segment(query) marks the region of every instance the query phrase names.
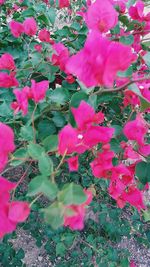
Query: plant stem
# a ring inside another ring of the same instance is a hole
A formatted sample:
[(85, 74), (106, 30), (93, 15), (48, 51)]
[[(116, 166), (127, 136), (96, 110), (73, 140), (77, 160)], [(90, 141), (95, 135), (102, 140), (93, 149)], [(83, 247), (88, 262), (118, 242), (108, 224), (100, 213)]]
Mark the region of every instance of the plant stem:
[(33, 130), (34, 138), (33, 142), (36, 143), (36, 132), (34, 122), (34, 118), (35, 112), (37, 108), (37, 104), (36, 104), (33, 111), (31, 118), (32, 122), (32, 126)]
[(143, 77), (135, 80), (131, 80), (127, 83), (119, 87), (107, 89), (108, 88), (104, 88), (103, 90), (101, 89), (91, 94), (94, 95), (98, 95), (104, 93), (114, 92), (118, 92), (122, 91), (128, 87), (130, 85), (137, 82), (148, 80), (150, 80), (150, 76), (146, 76), (148, 77)]

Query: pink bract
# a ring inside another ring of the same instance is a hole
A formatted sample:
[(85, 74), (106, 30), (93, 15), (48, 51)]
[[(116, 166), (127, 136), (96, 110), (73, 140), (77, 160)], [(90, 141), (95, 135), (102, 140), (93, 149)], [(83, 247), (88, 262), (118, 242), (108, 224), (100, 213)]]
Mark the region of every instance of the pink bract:
[(94, 123), (96, 123), (98, 124), (103, 122), (104, 118), (104, 114), (101, 112), (100, 112), (96, 114), (93, 107), (92, 107), (87, 103), (85, 101), (81, 101), (79, 106), (77, 107), (79, 108), (73, 108), (72, 106), (71, 110), (73, 114), (78, 127), (78, 129), (83, 130), (81, 129), (86, 129), (86, 128)]
[(49, 86), (49, 82), (48, 80), (44, 80), (40, 82), (35, 82), (35, 80), (31, 80), (31, 91), (32, 99), (37, 103), (41, 101), (45, 98), (46, 94), (47, 89), (48, 91)]
[(9, 24), (10, 29), (13, 36), (17, 38), (21, 36), (22, 33), (24, 33), (24, 29), (23, 24), (14, 20), (12, 20)]
[(78, 171), (79, 164), (78, 160), (78, 156), (73, 156), (75, 157), (72, 157), (68, 159), (67, 158), (68, 167), (69, 165), (69, 170), (70, 172), (74, 171)]
[(135, 120), (127, 122), (125, 126), (124, 125), (124, 129), (123, 131), (126, 137), (130, 140), (135, 140), (139, 145), (143, 145), (144, 143), (144, 139), (146, 134), (148, 130), (148, 128), (146, 122), (143, 118), (141, 114), (138, 114)]
[(38, 34), (38, 37), (40, 41), (45, 42), (51, 43), (52, 41), (50, 38), (50, 32), (45, 28), (43, 29), (41, 29)]
[(8, 73), (1, 72), (0, 75), (0, 87), (6, 88), (15, 87), (19, 85), (19, 84), (16, 78), (12, 75), (6, 74)]
[(59, 66), (62, 71), (65, 71), (66, 69), (66, 64), (69, 58), (69, 53), (68, 48), (67, 48), (61, 43), (57, 43), (53, 45), (53, 49), (57, 52), (53, 54), (52, 57), (52, 61), (53, 65)]
[(99, 32), (106, 32), (112, 28), (115, 27), (118, 21), (118, 14), (113, 6), (109, 0), (104, 0), (106, 1), (101, 0), (97, 0), (92, 4), (90, 5), (87, 12), (85, 16), (85, 20), (87, 25), (89, 29), (101, 31)]
[(30, 208), (28, 203), (26, 202), (18, 201), (14, 201), (10, 203), (8, 217), (11, 221), (18, 223), (19, 222), (24, 222), (26, 220), (30, 213)]
[(32, 17), (30, 18), (25, 19), (25, 21), (23, 23), (24, 30), (25, 34), (29, 35), (30, 36), (34, 36), (36, 34), (37, 30), (37, 24), (34, 18)]
[[(92, 31), (88, 36), (83, 49), (82, 49), (75, 55), (71, 56), (71, 57), (66, 64), (66, 70), (76, 76), (82, 82), (88, 87), (96, 86), (100, 85), (109, 87), (113, 86), (114, 81), (117, 77), (117, 73), (120, 71), (124, 71), (131, 65), (133, 58), (131, 48), (120, 43), (110, 41), (95, 31)], [(116, 59), (117, 56), (117, 61)]]
[(11, 54), (7, 53), (6, 53), (2, 55), (0, 59), (0, 70), (5, 69), (10, 70), (10, 71), (15, 69), (16, 68), (14, 60)]
[(21, 90), (16, 89), (12, 92), (15, 94), (17, 102), (13, 102), (11, 105), (12, 109), (14, 109), (14, 114), (18, 113), (21, 109), (23, 115), (25, 116), (28, 112), (28, 91), (30, 91), (30, 88), (26, 86), (27, 87), (25, 87)]
[(68, 0), (59, 0), (59, 8), (63, 8), (71, 6), (70, 5), (70, 1)]

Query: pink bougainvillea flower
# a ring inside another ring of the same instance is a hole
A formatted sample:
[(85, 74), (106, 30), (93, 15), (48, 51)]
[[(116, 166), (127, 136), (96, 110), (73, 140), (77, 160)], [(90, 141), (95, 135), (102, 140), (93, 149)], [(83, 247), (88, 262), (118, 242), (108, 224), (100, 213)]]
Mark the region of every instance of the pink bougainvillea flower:
[(53, 45), (53, 49), (57, 52), (53, 54), (52, 57), (52, 61), (53, 65), (58, 66), (59, 66), (62, 71), (65, 71), (66, 69), (66, 64), (69, 58), (69, 53), (68, 48), (67, 48), (61, 43), (57, 43)]
[(8, 73), (1, 72), (0, 75), (0, 87), (6, 88), (15, 87), (13, 86), (18, 86), (19, 84), (17, 80), (13, 75), (9, 75)]
[(95, 113), (94, 108), (89, 105), (89, 104), (84, 101), (81, 101), (79, 106), (77, 107), (79, 108), (73, 108), (72, 106), (71, 110), (73, 114), (79, 130), (87, 129), (86, 128), (94, 123), (98, 124), (103, 122), (104, 118), (104, 114), (101, 112)]
[(63, 155), (66, 153), (67, 154), (71, 154), (76, 151), (75, 150), (75, 149), (78, 143), (78, 135), (76, 129), (75, 129), (70, 125), (66, 125), (59, 133), (59, 138), (58, 149), (60, 154)]
[(30, 212), (29, 204), (25, 202), (20, 202), (18, 201), (10, 203), (8, 201), (5, 203), (3, 203), (3, 205), (0, 209), (0, 219), (1, 217), (0, 224), (0, 238), (2, 238), (5, 234), (13, 232), (16, 229), (17, 223), (22, 222), (26, 220)]
[(69, 165), (69, 170), (70, 172), (74, 171), (78, 171), (79, 164), (78, 160), (78, 156), (74, 156), (72, 157), (68, 159), (67, 158), (68, 167)]
[(59, 0), (59, 8), (63, 8), (71, 6), (70, 5), (70, 0)]
[(100, 143), (104, 144), (110, 142), (111, 139), (113, 135), (115, 130), (113, 129), (115, 128), (110, 128), (102, 126), (92, 126), (88, 128), (84, 135), (84, 144), (90, 148), (93, 148), (91, 147), (98, 145), (96, 144)]
[(24, 222), (26, 220), (30, 213), (30, 208), (28, 203), (26, 202), (18, 201), (15, 201), (11, 202), (9, 207), (8, 218), (12, 221), (17, 223), (20, 222)]
[(66, 210), (68, 209), (74, 214), (70, 216), (66, 215), (64, 217), (64, 226), (70, 226), (68, 227), (72, 230), (82, 230), (84, 227), (85, 208), (81, 205), (72, 205), (68, 206)]
[(0, 59), (0, 70), (5, 69), (12, 71), (13, 70), (16, 68), (14, 60), (11, 54), (7, 53), (6, 53), (2, 55)]
[[(99, 143), (105, 144), (109, 142), (111, 139), (114, 133), (114, 128), (105, 127), (96, 125), (93, 124), (97, 124), (103, 121), (104, 117), (103, 113), (99, 112), (96, 115), (94, 110), (90, 105), (83, 101), (82, 100), (78, 108), (72, 108), (72, 111), (76, 121), (78, 128), (73, 128), (71, 125), (67, 125), (60, 131), (59, 136), (59, 142), (58, 149), (60, 154), (64, 156), (64, 153), (71, 154), (75, 152), (79, 153), (80, 154), (91, 148)], [(87, 116), (84, 115), (86, 114)]]
[(114, 133), (114, 129), (112, 128), (105, 127), (101, 126), (91, 126), (85, 131), (79, 131), (71, 126), (72, 125), (67, 125), (60, 131), (59, 136), (59, 144), (58, 146), (59, 152), (62, 156), (66, 151), (66, 154), (71, 154), (75, 152), (79, 153), (79, 154), (83, 153), (87, 150), (92, 148), (98, 144), (99, 143), (104, 143), (102, 144), (108, 143), (111, 139)]
[(98, 153), (98, 157), (94, 159), (94, 161), (90, 164), (91, 166), (92, 172), (95, 177), (100, 178), (109, 178), (109, 173), (113, 167), (112, 162), (112, 160), (115, 155), (113, 151), (106, 151), (108, 150), (104, 151), (100, 153)]
[(42, 45), (40, 44), (36, 44), (38, 45), (34, 45), (35, 50), (37, 50), (40, 54), (42, 51)]
[[(26, 220), (30, 212), (29, 204), (27, 202), (17, 201), (10, 202), (10, 191), (14, 189), (16, 189), (15, 188), (17, 184), (9, 181), (2, 177), (0, 177), (0, 238), (2, 238), (5, 234), (10, 233), (16, 229), (17, 223), (22, 222)], [(1, 149), (2, 151), (2, 146)], [(1, 151), (0, 153), (1, 155)]]
[[(116, 180), (111, 180), (108, 191), (109, 191), (110, 196), (117, 201), (119, 200), (117, 199), (120, 199), (122, 194), (124, 191), (126, 187), (126, 185), (119, 179), (114, 179)], [(125, 204), (125, 201), (123, 201), (124, 203), (122, 203), (122, 207), (124, 207)]]
[(122, 194), (122, 198), (132, 206), (136, 207), (139, 212), (141, 209), (145, 209), (145, 206), (143, 202), (143, 196), (142, 191), (141, 191), (133, 185), (132, 185), (128, 187), (127, 191), (124, 191)]
[(21, 110), (23, 115), (25, 116), (27, 114), (28, 110), (28, 95), (30, 91), (30, 88), (27, 86), (25, 87), (21, 90), (16, 89), (12, 92), (15, 94), (16, 98), (17, 101), (12, 103), (11, 106), (12, 109), (14, 109), (14, 114), (16, 114)]
[(14, 20), (12, 20), (9, 24), (10, 29), (13, 36), (17, 38), (21, 36), (22, 34), (23, 32), (24, 34), (24, 29), (23, 24)]
[(141, 22), (142, 22), (144, 18), (144, 13), (143, 15), (144, 9), (144, 2), (142, 1), (136, 1), (136, 2), (135, 6), (131, 6), (129, 9), (129, 15), (130, 15), (132, 19), (137, 20)]
[(14, 141), (14, 134), (12, 129), (8, 126), (3, 123), (0, 122), (0, 151), (4, 151), (2, 152), (7, 153), (13, 152), (15, 148)]
[(3, 192), (11, 191), (12, 190), (16, 187), (16, 183), (14, 183), (2, 177), (0, 177), (0, 194)]
[(4, 235), (12, 232), (16, 229), (16, 223), (9, 220), (8, 217), (9, 208), (9, 204), (6, 202), (7, 203), (3, 203), (3, 205), (0, 209), (0, 219), (1, 217), (0, 224), (0, 238), (3, 238)]
[(44, 80), (40, 82), (35, 82), (35, 80), (31, 80), (31, 91), (32, 99), (37, 103), (41, 101), (45, 98), (46, 94), (47, 89), (48, 91), (49, 86), (49, 82), (48, 80)]
[(5, 0), (0, 0), (0, 5), (3, 5), (5, 2)]
[[(84, 189), (84, 192), (87, 196), (87, 200), (83, 203), (79, 205), (71, 205), (66, 207), (66, 213), (64, 217), (64, 226), (70, 226), (68, 227), (72, 230), (82, 230), (84, 227), (84, 220), (86, 212), (86, 206), (90, 204), (92, 200), (92, 192), (90, 190), (86, 189)], [(68, 210), (73, 214), (69, 215), (67, 213)]]
[(86, 14), (85, 19), (87, 25), (89, 29), (101, 31), (99, 32), (106, 32), (112, 28), (115, 27), (118, 21), (118, 14), (111, 2), (108, 0), (102, 1), (104, 0), (97, 0), (92, 4), (90, 5)]
[(8, 126), (3, 123), (0, 123), (0, 170), (1, 172), (7, 163), (9, 153), (13, 152), (15, 148), (14, 139), (14, 134), (12, 129)]
[(145, 144), (141, 146), (140, 145), (139, 150), (140, 154), (142, 154), (144, 156), (149, 156), (150, 154), (150, 144)]
[[(88, 36), (83, 49), (82, 49), (75, 55), (71, 56), (69, 60), (66, 63), (66, 70), (70, 73), (76, 76), (82, 82), (88, 87), (100, 85), (105, 86), (111, 87), (117, 77), (117, 73), (120, 71), (125, 71), (131, 64), (133, 60), (133, 55), (130, 47), (124, 45), (120, 43), (110, 41), (104, 37), (100, 35), (97, 31), (92, 31)], [(115, 60), (117, 56), (117, 61)]]
[(25, 19), (25, 21), (23, 23), (24, 30), (25, 34), (29, 35), (30, 36), (34, 36), (36, 34), (37, 30), (37, 24), (34, 18), (32, 17), (30, 18)]
[(125, 107), (129, 105), (132, 105), (134, 108), (136, 105), (140, 106), (140, 100), (138, 96), (133, 92), (130, 90), (125, 90), (124, 93), (124, 98), (123, 102), (124, 106)]
[(40, 41), (44, 42), (53, 43), (53, 39), (52, 41), (50, 37), (50, 32), (45, 28), (43, 29), (41, 29), (38, 34), (38, 37)]
[(109, 187), (109, 193), (113, 199), (114, 198), (117, 202), (117, 205), (121, 208), (123, 208), (124, 207), (126, 203), (129, 203), (131, 206), (136, 207), (140, 212), (140, 210), (145, 208), (145, 206), (143, 202), (143, 194), (136, 186), (134, 178), (134, 172), (136, 171), (132, 171), (131, 168), (124, 166), (126, 165), (120, 164), (112, 169), (112, 174), (111, 181)]
[(119, 12), (122, 14), (124, 14), (126, 10), (126, 6), (127, 0), (115, 0), (114, 3), (115, 5), (119, 7)]
[(146, 134), (148, 130), (148, 128), (146, 122), (143, 118), (141, 114), (138, 114), (135, 120), (127, 122), (125, 126), (124, 127), (123, 131), (125, 135), (129, 140), (133, 140), (137, 142), (139, 145), (143, 145), (144, 143), (144, 139)]
[(132, 159), (136, 161), (134, 162), (139, 161), (142, 159), (142, 158), (140, 154), (137, 154), (139, 153), (135, 151), (131, 145), (129, 145), (125, 148), (124, 153), (124, 158), (128, 159)]
[(130, 262), (130, 267), (138, 267), (132, 259)]
[(120, 179), (125, 185), (127, 185), (133, 182), (134, 181), (134, 177), (133, 174), (129, 168), (130, 167), (128, 167), (123, 164), (118, 164), (120, 165), (116, 166), (112, 169), (112, 173), (111, 180), (114, 181), (112, 180), (116, 180)]

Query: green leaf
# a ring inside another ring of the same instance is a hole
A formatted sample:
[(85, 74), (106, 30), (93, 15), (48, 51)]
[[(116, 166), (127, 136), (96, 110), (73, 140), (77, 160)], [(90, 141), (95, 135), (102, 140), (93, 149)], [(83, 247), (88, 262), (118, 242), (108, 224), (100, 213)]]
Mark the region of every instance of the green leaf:
[(25, 257), (25, 253), (23, 249), (21, 247), (16, 254), (15, 258), (16, 256), (16, 258), (21, 260), (22, 259)]
[(55, 22), (56, 14), (55, 9), (52, 7), (48, 9), (48, 16), (50, 21), (53, 26)]
[(149, 68), (150, 66), (150, 52), (147, 52), (145, 56), (144, 57), (143, 56), (144, 60), (148, 66)]
[(45, 177), (41, 175), (42, 176), (37, 176), (33, 179), (31, 181), (29, 184), (28, 190), (28, 194), (26, 195), (31, 196), (33, 196), (37, 194), (42, 193), (45, 195), (51, 200), (55, 199), (57, 195), (58, 190), (57, 185), (51, 182), (46, 178), (48, 177)]
[(40, 15), (38, 16), (38, 20), (42, 22), (47, 26), (49, 26), (49, 20), (45, 14)]
[(119, 140), (114, 138), (113, 137), (110, 143), (111, 147), (111, 151), (112, 150), (116, 153), (122, 152), (120, 151), (123, 149), (121, 149)]
[(43, 139), (50, 135), (54, 134), (56, 132), (56, 128), (54, 122), (47, 119), (43, 119), (45, 120), (40, 120), (39, 124), (38, 125), (38, 137), (41, 139)]
[(82, 92), (78, 92), (74, 94), (73, 95), (71, 99), (70, 106), (73, 107), (77, 108), (82, 100), (87, 101), (88, 101), (88, 95), (86, 93)]
[(61, 255), (59, 256), (64, 256), (64, 255), (66, 251), (66, 249), (65, 245), (61, 242), (57, 244), (56, 247), (56, 256)]
[(21, 16), (25, 18), (28, 17), (32, 17), (33, 15), (33, 18), (35, 14), (34, 13), (34, 9), (33, 8), (29, 8), (25, 10), (21, 13)]
[(46, 222), (51, 225), (52, 228), (55, 229), (56, 229), (62, 225), (63, 225), (63, 207), (61, 203), (55, 202), (47, 208), (42, 210), (44, 211), (44, 217)]
[(148, 210), (144, 210), (143, 213), (144, 221), (146, 222), (150, 221), (150, 211)]
[(0, 115), (1, 117), (5, 117), (9, 118), (11, 116), (11, 112), (12, 113), (8, 103), (4, 101), (0, 106)]
[(21, 162), (25, 161), (23, 160), (29, 156), (27, 150), (28, 149), (20, 148), (18, 150), (17, 149), (13, 155), (15, 158), (22, 158), (22, 160), (19, 160), (15, 159), (11, 162), (11, 166), (17, 166), (21, 164), (23, 163)]
[(120, 77), (128, 77), (132, 75), (133, 71), (133, 69), (131, 65), (126, 71), (121, 72), (121, 71), (116, 74)]
[(63, 187), (61, 192), (60, 192), (58, 197), (60, 202), (61, 202), (65, 205), (80, 204), (85, 202), (87, 198), (87, 197), (83, 191), (83, 188), (79, 185), (77, 185), (72, 182), (73, 183), (67, 184)]
[(38, 144), (30, 143), (28, 146), (28, 152), (30, 156), (34, 159), (39, 159), (40, 158), (42, 153), (44, 152), (44, 148), (42, 147)]
[(128, 85), (128, 89), (135, 93), (135, 94), (139, 96), (141, 104), (141, 112), (142, 112), (146, 109), (150, 107), (150, 103), (147, 99), (143, 97), (139, 89), (136, 84), (133, 84), (129, 86)]
[(56, 103), (58, 104), (62, 104), (66, 103), (69, 98), (69, 95), (67, 90), (63, 88), (57, 88), (52, 92), (51, 97), (51, 101)]
[(20, 131), (20, 136), (21, 140), (30, 141), (32, 141), (34, 139), (34, 135), (33, 128), (30, 126), (23, 126)]
[(136, 172), (135, 172), (137, 177), (139, 178), (140, 182), (144, 184), (144, 185), (148, 182), (150, 182), (150, 174), (149, 176), (150, 172), (150, 163), (148, 162), (143, 162), (145, 161), (137, 163), (136, 168)]
[(115, 131), (114, 135), (115, 137), (121, 134), (122, 132), (122, 127), (119, 125), (111, 125), (115, 130)]
[(130, 45), (133, 44), (134, 40), (134, 39), (133, 35), (130, 35), (126, 36), (121, 36), (120, 41), (122, 43), (126, 45)]
[(57, 127), (62, 128), (66, 123), (66, 119), (64, 115), (61, 113), (63, 112), (56, 111), (52, 112), (53, 116), (53, 118), (52, 119), (56, 126)]
[(45, 139), (43, 140), (43, 144), (46, 151), (47, 152), (52, 152), (57, 150), (58, 144), (58, 136), (56, 135), (51, 135), (49, 136)]
[(51, 159), (50, 159), (48, 155), (43, 152), (39, 158), (38, 159), (38, 166), (40, 171), (42, 175), (49, 176), (50, 176), (50, 175), (53, 171), (53, 163)]

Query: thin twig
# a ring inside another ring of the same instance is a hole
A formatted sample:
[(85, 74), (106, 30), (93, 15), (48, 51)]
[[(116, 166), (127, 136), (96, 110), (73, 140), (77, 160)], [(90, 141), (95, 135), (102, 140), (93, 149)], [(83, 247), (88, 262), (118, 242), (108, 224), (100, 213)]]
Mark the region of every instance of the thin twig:
[(139, 78), (135, 80), (131, 80), (127, 83), (119, 87), (113, 88), (108, 88), (110, 89), (104, 88), (103, 90), (100, 88), (101, 89), (95, 92), (91, 94), (94, 95), (98, 95), (104, 93), (117, 92), (121, 91), (125, 89), (130, 85), (134, 83), (146, 80), (150, 80), (150, 76), (145, 77)]
[(16, 189), (24, 179), (25, 178), (28, 171), (32, 163), (31, 161), (26, 170), (21, 177), (17, 183), (12, 195), (12, 198), (13, 200), (15, 195)]

